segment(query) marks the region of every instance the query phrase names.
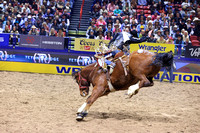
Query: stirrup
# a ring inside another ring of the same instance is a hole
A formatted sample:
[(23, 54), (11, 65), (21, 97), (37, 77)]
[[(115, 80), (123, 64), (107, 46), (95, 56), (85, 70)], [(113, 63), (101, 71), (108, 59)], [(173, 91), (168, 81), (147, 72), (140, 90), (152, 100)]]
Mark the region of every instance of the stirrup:
[(115, 63), (110, 63), (112, 64), (108, 65), (109, 68), (113, 68), (113, 70), (116, 65)]
[(112, 74), (113, 70), (115, 66), (115, 64), (111, 64), (113, 65), (108, 65), (109, 73), (110, 74)]
[(105, 74), (108, 70), (109, 69), (103, 68), (102, 69)]
[(109, 74), (113, 74), (112, 73), (114, 69), (114, 68), (111, 67), (109, 73)]

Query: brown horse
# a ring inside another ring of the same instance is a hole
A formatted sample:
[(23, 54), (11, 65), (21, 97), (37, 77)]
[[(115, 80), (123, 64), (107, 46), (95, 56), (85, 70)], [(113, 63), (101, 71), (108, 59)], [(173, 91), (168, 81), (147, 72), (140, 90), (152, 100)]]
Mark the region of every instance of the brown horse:
[[(89, 87), (91, 83), (93, 85), (93, 89), (91, 94), (87, 99), (85, 103), (78, 109), (77, 116), (76, 120), (80, 121), (81, 120), (88, 114), (88, 111), (92, 104), (100, 97), (108, 94), (111, 92), (122, 90), (126, 90), (129, 89), (127, 93), (129, 97), (131, 97), (136, 94), (137, 94), (140, 88), (145, 87), (153, 86), (153, 77), (159, 72), (161, 67), (164, 66), (170, 66), (170, 63), (173, 58), (173, 55), (166, 53), (155, 54), (147, 51), (141, 50), (142, 51), (137, 51), (132, 53), (128, 56), (122, 59), (125, 62), (129, 64), (124, 68), (123, 65), (122, 61), (118, 60), (116, 61), (116, 65), (114, 69), (112, 74), (108, 76), (108, 73), (103, 72), (96, 63), (87, 66), (79, 71), (80, 72), (73, 73), (73, 77), (74, 77), (79, 86), (80, 91), (80, 95), (86, 97), (89, 93)], [(125, 74), (125, 71), (127, 71), (127, 74)]]

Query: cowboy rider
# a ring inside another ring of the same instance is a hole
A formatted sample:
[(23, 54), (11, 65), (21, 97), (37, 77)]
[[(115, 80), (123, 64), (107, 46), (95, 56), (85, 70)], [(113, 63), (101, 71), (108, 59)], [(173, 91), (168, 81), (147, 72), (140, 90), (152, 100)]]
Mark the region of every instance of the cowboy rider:
[(119, 50), (116, 51), (116, 53), (118, 53), (120, 49), (121, 50), (123, 51), (125, 45), (126, 47), (133, 43), (138, 43), (145, 42), (149, 37), (144, 36), (141, 38), (137, 38), (132, 36), (130, 33), (128, 28), (126, 28), (125, 31), (117, 33), (109, 43), (108, 47), (110, 48), (112, 46), (116, 46)]
[[(140, 39), (138, 38), (133, 37), (129, 32), (129, 29), (127, 28), (126, 27), (125, 31), (117, 33), (109, 43), (108, 48), (112, 48), (113, 46), (117, 48), (118, 49), (112, 50), (106, 53), (106, 57), (113, 57), (113, 59), (115, 55), (120, 52), (120, 50), (125, 52), (124, 50), (124, 46), (126, 46), (126, 47), (133, 43), (140, 43), (145, 41), (149, 38), (145, 36), (144, 36), (141, 38)], [(105, 62), (109, 68), (113, 68), (115, 67), (115, 63), (114, 63), (106, 58), (105, 57)]]
[(129, 45), (133, 43), (139, 43), (144, 42), (149, 38), (145, 36), (144, 36), (141, 38), (137, 38), (132, 36), (130, 33), (128, 28), (126, 28), (125, 31), (117, 33), (109, 43), (109, 47), (108, 45), (109, 48), (112, 46), (118, 47), (116, 48), (118, 49), (111, 52), (112, 53), (112, 57), (114, 57), (117, 53), (121, 51), (125, 52), (127, 51), (124, 51), (124, 47), (128, 47), (129, 50)]

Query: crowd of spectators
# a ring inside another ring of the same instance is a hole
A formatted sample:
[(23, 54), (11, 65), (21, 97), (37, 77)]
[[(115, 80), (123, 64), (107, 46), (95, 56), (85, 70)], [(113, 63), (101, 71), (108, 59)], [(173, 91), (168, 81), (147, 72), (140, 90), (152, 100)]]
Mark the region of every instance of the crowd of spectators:
[(181, 44), (180, 46), (183, 48), (182, 46), (191, 43), (190, 38), (191, 35), (194, 35), (200, 38), (200, 8), (198, 0), (177, 0), (173, 1), (153, 0), (137, 0), (139, 1), (133, 0), (95, 0), (91, 8), (91, 12), (90, 25), (87, 30), (86, 34), (87, 38), (94, 39), (101, 39), (110, 40), (118, 32), (126, 31), (131, 33), (135, 37), (149, 36), (148, 42), (160, 43), (177, 44)]
[[(0, 33), (8, 33), (35, 35), (52, 36), (63, 37), (67, 36), (68, 31), (68, 27), (70, 24), (70, 20), (69, 22), (71, 10), (73, 6), (73, 0), (0, 0)], [(13, 35), (11, 34), (11, 40)]]

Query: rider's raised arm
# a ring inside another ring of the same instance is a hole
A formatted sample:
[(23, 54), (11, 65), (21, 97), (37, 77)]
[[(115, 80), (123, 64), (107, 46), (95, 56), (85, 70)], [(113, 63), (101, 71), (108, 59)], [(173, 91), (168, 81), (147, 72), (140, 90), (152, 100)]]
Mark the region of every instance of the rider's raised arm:
[(125, 44), (125, 45), (129, 45), (133, 43), (139, 43), (147, 41), (148, 37), (144, 37), (140, 38), (131, 37), (130, 40), (126, 41)]
[(109, 49), (112, 44), (116, 39), (119, 35), (119, 33), (118, 33), (112, 38), (114, 39), (111, 39), (108, 45)]

